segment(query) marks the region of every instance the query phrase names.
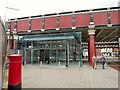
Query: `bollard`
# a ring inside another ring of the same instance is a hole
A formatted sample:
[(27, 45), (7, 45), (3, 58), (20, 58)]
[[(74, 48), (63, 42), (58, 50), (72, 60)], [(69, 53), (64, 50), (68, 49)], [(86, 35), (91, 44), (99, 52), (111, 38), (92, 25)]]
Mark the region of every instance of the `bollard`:
[(21, 78), (22, 72), (21, 74), (22, 66), (21, 68), (22, 64), (22, 55), (14, 54), (12, 55), (10, 55), (8, 56), (9, 60), (9, 70), (8, 83), (8, 90), (13, 90), (18, 89), (16, 90), (21, 90), (22, 84)]
[(40, 65), (42, 69), (42, 61), (40, 61)]
[(59, 68), (60, 66), (60, 60), (59, 62)]
[(26, 67), (27, 63), (25, 59), (24, 64), (25, 69)]
[(27, 64), (26, 59), (25, 61), (25, 67)]
[(78, 63), (78, 64), (80, 68), (80, 60)]

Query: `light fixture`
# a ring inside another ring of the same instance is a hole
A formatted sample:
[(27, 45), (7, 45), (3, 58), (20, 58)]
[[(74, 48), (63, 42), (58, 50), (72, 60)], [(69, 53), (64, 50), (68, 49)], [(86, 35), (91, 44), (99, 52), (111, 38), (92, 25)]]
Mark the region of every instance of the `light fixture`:
[(112, 24), (107, 24), (108, 27), (112, 27)]
[(89, 28), (93, 29), (95, 26), (96, 25), (88, 25)]
[(76, 27), (71, 27), (72, 29), (76, 29)]
[(59, 45), (59, 47), (62, 47), (62, 45)]
[(29, 48), (33, 48), (33, 46), (29, 46)]
[(90, 25), (94, 25), (94, 22), (90, 22)]
[(18, 35), (14, 34), (16, 35), (13, 35), (15, 40), (18, 40)]
[(8, 29), (8, 32), (10, 32), (10, 29)]
[(14, 28), (13, 34), (16, 34), (17, 32)]
[(41, 31), (44, 31), (46, 29), (41, 29)]
[(56, 28), (56, 30), (60, 30), (60, 28)]
[(32, 30), (27, 30), (28, 33), (32, 32), (30, 31)]

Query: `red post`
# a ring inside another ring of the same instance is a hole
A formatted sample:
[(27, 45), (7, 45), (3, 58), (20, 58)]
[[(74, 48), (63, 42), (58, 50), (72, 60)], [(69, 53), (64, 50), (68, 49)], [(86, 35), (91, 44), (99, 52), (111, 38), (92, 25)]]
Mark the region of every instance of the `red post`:
[(20, 90), (22, 85), (21, 86), (22, 83), (21, 78), (22, 72), (21, 74), (22, 70), (22, 55), (14, 54), (12, 55), (10, 55), (8, 56), (9, 60), (9, 70), (8, 83), (8, 90), (12, 90), (16, 89), (16, 88)]
[(95, 40), (95, 35), (94, 37), (95, 33), (95, 30), (91, 30), (87, 31), (89, 32), (89, 64), (92, 65), (92, 58), (94, 54), (96, 57), (96, 53)]

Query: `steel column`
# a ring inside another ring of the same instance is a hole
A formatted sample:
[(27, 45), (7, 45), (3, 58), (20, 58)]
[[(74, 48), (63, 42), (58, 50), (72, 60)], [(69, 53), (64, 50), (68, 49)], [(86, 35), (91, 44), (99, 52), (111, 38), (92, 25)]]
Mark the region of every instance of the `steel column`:
[[(31, 64), (33, 64), (33, 49), (31, 49)], [(33, 42), (31, 42), (31, 47), (33, 47)]]
[(66, 63), (65, 61), (66, 67), (69, 67), (69, 41), (66, 41)]

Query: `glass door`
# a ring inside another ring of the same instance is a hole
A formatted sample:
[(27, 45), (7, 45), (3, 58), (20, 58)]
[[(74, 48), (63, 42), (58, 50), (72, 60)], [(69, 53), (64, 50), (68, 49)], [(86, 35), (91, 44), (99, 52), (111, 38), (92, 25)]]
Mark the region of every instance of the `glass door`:
[(24, 59), (26, 63), (27, 64), (31, 63), (31, 50), (30, 49), (26, 49), (25, 52), (25, 59)]
[(45, 61), (44, 49), (40, 49), (42, 50), (39, 50), (39, 63), (41, 60), (44, 65)]
[(39, 62), (38, 49), (34, 50), (33, 51), (33, 64), (38, 64)]
[(65, 49), (59, 49), (58, 52), (58, 60), (60, 64), (60, 66), (65, 66), (66, 60), (66, 53)]

